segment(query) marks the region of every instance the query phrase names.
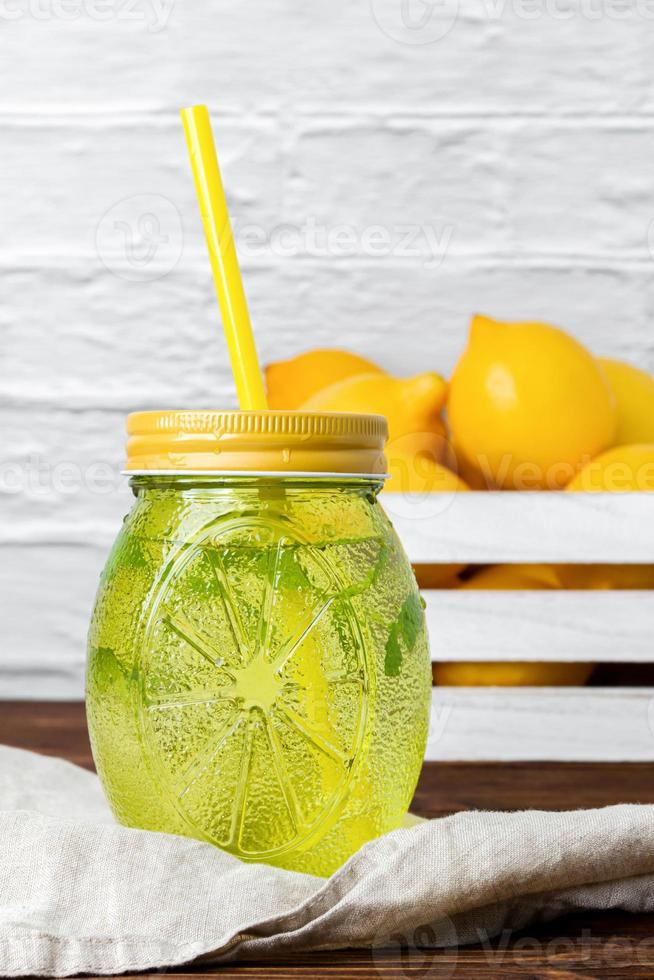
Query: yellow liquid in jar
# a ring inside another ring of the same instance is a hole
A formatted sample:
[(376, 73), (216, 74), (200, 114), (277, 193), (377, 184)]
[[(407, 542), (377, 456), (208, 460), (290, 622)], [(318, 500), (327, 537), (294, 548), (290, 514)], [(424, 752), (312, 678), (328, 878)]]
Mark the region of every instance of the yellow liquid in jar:
[(90, 634), (86, 700), (95, 761), (117, 818), (127, 824), (205, 839), (245, 860), (264, 861), (317, 874), (330, 874), (367, 840), (399, 825), (409, 805), (421, 766), (427, 731), (431, 678), (422, 607), (411, 569), (375, 497), (364, 488), (288, 487), (282, 493), (249, 486), (142, 489), (103, 574)]

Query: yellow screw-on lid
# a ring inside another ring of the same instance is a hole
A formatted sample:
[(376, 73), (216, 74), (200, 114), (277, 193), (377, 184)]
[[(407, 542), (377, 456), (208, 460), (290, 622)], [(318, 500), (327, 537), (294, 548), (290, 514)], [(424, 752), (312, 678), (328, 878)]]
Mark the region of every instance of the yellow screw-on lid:
[(128, 416), (127, 471), (135, 473), (187, 473), (207, 472), (339, 475), (367, 475), (383, 477), (386, 472), (384, 446), (388, 436), (386, 419), (379, 415), (282, 411), (149, 411), (134, 413)]

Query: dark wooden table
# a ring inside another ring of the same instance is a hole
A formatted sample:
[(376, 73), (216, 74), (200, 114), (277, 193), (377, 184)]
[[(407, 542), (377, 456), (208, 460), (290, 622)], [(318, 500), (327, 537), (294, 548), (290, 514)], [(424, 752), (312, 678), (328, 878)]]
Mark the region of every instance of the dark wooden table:
[[(171, 972), (195, 980), (216, 975), (224, 979), (249, 977), (298, 978), (376, 978), (533, 978), (576, 978), (654, 977), (654, 915), (635, 916), (613, 913), (600, 915), (567, 917), (545, 927), (534, 927), (523, 933), (501, 936), (486, 945), (447, 950), (429, 950), (428, 935), (419, 934), (386, 950), (336, 952), (295, 955), (265, 962), (234, 964), (214, 968), (200, 967)], [(528, 807), (555, 809), (597, 806), (620, 802), (654, 802), (654, 764), (566, 764), (540, 763), (486, 764), (445, 763), (425, 765), (412, 810), (426, 817), (435, 817), (461, 810), (476, 808), (517, 809)], [(63, 757), (92, 769), (92, 761), (81, 703), (0, 702), (0, 742)]]

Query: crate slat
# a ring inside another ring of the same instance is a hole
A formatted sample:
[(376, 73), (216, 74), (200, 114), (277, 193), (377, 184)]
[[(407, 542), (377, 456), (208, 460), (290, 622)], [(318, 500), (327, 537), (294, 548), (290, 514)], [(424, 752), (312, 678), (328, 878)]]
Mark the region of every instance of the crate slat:
[(481, 591), (423, 590), (432, 661), (491, 661), (495, 660), (623, 662), (645, 663), (654, 661), (654, 593), (644, 591)]
[(604, 761), (654, 761), (654, 688), (434, 688), (432, 696), (432, 712), (426, 756), (427, 760), (478, 761), (529, 761), (540, 760), (585, 762)]
[(380, 499), (413, 563), (497, 563), (501, 562), (654, 563), (654, 493), (504, 493), (471, 492), (455, 494), (405, 494), (383, 493)]

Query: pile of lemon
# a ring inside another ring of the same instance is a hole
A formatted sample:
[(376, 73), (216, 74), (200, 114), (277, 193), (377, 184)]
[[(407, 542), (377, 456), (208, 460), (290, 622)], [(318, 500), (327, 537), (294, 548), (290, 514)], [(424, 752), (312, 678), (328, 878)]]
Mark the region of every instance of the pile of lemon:
[[(654, 377), (622, 361), (597, 358), (566, 331), (540, 322), (503, 322), (479, 315), (472, 318), (468, 344), (448, 381), (432, 371), (409, 378), (396, 378), (361, 356), (342, 350), (314, 350), (265, 368), (270, 408), (375, 413), (386, 415), (389, 427), (387, 492), (419, 492), (482, 490), (654, 491)], [(474, 589), (654, 589), (654, 566), (495, 566), (482, 569), (440, 568), (423, 569), (422, 586)], [(451, 664), (436, 667), (437, 681), (448, 684), (556, 684), (583, 683), (592, 668), (584, 664)]]

